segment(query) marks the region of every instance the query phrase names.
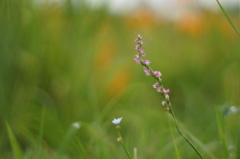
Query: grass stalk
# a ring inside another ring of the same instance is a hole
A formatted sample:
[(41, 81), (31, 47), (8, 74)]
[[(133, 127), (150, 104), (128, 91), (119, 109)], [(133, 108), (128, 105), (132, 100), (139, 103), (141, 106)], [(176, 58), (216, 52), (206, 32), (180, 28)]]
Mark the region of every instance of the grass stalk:
[(7, 129), (9, 138), (11, 146), (13, 150), (13, 152), (15, 159), (23, 159), (22, 151), (19, 145), (19, 143), (18, 143), (16, 138), (10, 126), (6, 120), (6, 124), (5, 122)]
[(181, 157), (179, 151), (179, 150), (175, 141), (174, 133), (173, 132), (171, 123), (168, 117), (168, 122), (170, 129), (171, 135), (172, 133), (172, 138), (175, 150), (177, 159), (181, 159)]
[(220, 140), (222, 145), (223, 145), (226, 156), (224, 156), (228, 159), (230, 158), (230, 153), (228, 147), (227, 141), (225, 136), (224, 123), (224, 122), (218, 110), (217, 109), (216, 107), (215, 109), (216, 116), (218, 131), (219, 138)]
[(137, 149), (138, 148), (134, 147), (133, 152), (134, 156), (133, 154), (133, 159), (137, 159)]
[(228, 20), (231, 25), (240, 37), (240, 32), (234, 23), (231, 19), (229, 15), (227, 13), (224, 8), (219, 1), (220, 0), (216, 0), (221, 10)]
[(171, 103), (169, 103), (170, 110), (169, 111), (172, 116), (174, 120), (174, 122), (178, 132), (185, 140), (194, 150), (201, 159), (205, 159), (204, 158), (202, 155), (193, 144), (183, 133), (180, 128), (177, 122), (177, 121), (174, 111), (173, 111)]
[(39, 133), (38, 146), (37, 150), (38, 148), (38, 158), (40, 159), (41, 158), (42, 144), (43, 135), (44, 129), (45, 117), (46, 107), (43, 107), (42, 113), (41, 116), (40, 131)]
[(77, 127), (73, 126), (75, 125), (71, 125), (66, 134), (64, 138), (62, 143), (61, 144), (59, 148), (58, 153), (55, 159), (60, 159), (60, 158), (64, 152), (65, 152), (68, 145), (72, 138), (76, 133), (77, 131), (80, 127), (81, 126)]

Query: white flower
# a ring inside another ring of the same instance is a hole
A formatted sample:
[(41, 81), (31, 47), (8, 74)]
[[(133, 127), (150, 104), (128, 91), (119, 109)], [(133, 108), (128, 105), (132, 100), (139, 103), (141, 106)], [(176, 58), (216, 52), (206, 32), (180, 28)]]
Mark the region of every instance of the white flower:
[(237, 113), (238, 112), (238, 108), (235, 106), (231, 106), (230, 109), (231, 113)]
[(115, 119), (115, 117), (113, 121), (112, 119), (112, 123), (116, 125), (119, 125), (122, 119), (122, 117)]
[(79, 122), (74, 122), (72, 125), (74, 128), (79, 129), (81, 126)]

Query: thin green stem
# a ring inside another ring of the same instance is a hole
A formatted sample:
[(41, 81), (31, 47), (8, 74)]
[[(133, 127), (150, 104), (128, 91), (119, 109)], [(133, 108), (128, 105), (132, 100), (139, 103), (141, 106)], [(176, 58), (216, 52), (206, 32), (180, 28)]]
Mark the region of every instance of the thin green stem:
[(240, 37), (240, 33), (238, 29), (231, 19), (230, 17), (225, 10), (219, 1), (220, 0), (216, 0), (221, 10), (228, 20), (230, 24), (231, 24), (234, 29), (238, 34)]
[(127, 155), (129, 159), (133, 159), (132, 158), (128, 150), (127, 149), (122, 137), (120, 131), (119, 130), (117, 131), (118, 137), (119, 139), (124, 149), (124, 150)]
[(38, 158), (41, 158), (42, 142), (43, 134), (44, 130), (45, 116), (46, 111), (46, 107), (43, 107), (42, 113), (41, 116), (40, 130), (38, 142)]
[(192, 144), (190, 140), (188, 140), (188, 139), (182, 132), (177, 122), (177, 120), (175, 116), (174, 112), (172, 108), (171, 103), (169, 103), (170, 110), (170, 114), (171, 114), (174, 120), (175, 125), (177, 129), (177, 130), (179, 133), (185, 140), (194, 150), (198, 155), (201, 159), (205, 159), (204, 158), (194, 145)]

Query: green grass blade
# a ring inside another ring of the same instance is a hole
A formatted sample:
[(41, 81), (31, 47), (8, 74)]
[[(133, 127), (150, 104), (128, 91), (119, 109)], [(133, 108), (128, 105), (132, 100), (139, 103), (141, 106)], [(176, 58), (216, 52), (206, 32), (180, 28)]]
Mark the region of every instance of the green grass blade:
[(222, 118), (220, 113), (217, 109), (216, 107), (215, 109), (216, 116), (218, 131), (219, 138), (221, 142), (221, 143), (224, 147), (225, 152), (226, 156), (227, 159), (231, 158), (229, 157), (230, 155), (227, 142), (226, 140), (224, 128), (223, 118)]
[(65, 152), (68, 145), (72, 138), (76, 133), (80, 127), (80, 123), (76, 122), (77, 123), (73, 123), (68, 130), (64, 138), (62, 143), (61, 144), (59, 148), (58, 153), (56, 157), (56, 159), (59, 159), (64, 152)]
[(41, 157), (42, 145), (42, 141), (44, 129), (45, 117), (46, 107), (44, 107), (42, 111), (41, 118), (40, 128), (38, 145), (38, 158), (40, 159)]
[(206, 145), (201, 142), (198, 138), (193, 135), (195, 134), (193, 134), (185, 127), (181, 123), (178, 119), (177, 121), (186, 134), (186, 135), (190, 137), (194, 143), (198, 145), (204, 153), (208, 155), (208, 158), (215, 159), (217, 159), (210, 151), (206, 146)]
[(225, 15), (229, 22), (232, 26), (234, 29), (238, 34), (240, 37), (240, 33), (238, 29), (231, 19), (230, 17), (225, 10), (219, 1), (220, 0), (216, 0), (218, 4), (224, 15)]
[(12, 131), (11, 127), (9, 125), (7, 121), (6, 124), (6, 125), (8, 133), (9, 138), (13, 151), (15, 159), (23, 159), (22, 151), (21, 150), (19, 145), (13, 132)]
[(170, 120), (168, 117), (168, 121), (171, 134), (174, 146), (175, 151), (177, 158), (177, 159), (181, 159), (181, 158), (178, 147), (176, 143), (175, 137), (173, 132), (171, 122), (170, 124)]
[(240, 157), (240, 131), (238, 131), (238, 136), (236, 150), (236, 159), (239, 159)]

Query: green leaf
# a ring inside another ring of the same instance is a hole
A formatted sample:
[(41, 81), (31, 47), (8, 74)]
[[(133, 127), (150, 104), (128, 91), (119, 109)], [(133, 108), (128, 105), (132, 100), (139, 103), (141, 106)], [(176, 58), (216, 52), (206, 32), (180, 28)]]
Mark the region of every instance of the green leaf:
[(234, 29), (238, 34), (240, 37), (240, 33), (238, 29), (231, 19), (230, 17), (225, 10), (221, 4), (218, 0), (216, 0), (218, 4), (224, 15), (225, 15), (229, 22), (232, 26)]
[(7, 121), (6, 120), (6, 125), (8, 133), (9, 138), (13, 151), (15, 158), (16, 159), (23, 159), (22, 151), (21, 150), (18, 142), (17, 141), (15, 136), (13, 132), (12, 131), (12, 130)]
[(216, 118), (218, 130), (218, 133), (220, 141), (223, 146), (225, 151), (225, 155), (226, 155), (225, 157), (229, 159), (230, 154), (229, 152), (228, 145), (225, 134), (224, 123), (223, 118), (220, 113), (218, 109), (217, 111), (217, 108), (215, 108)]

